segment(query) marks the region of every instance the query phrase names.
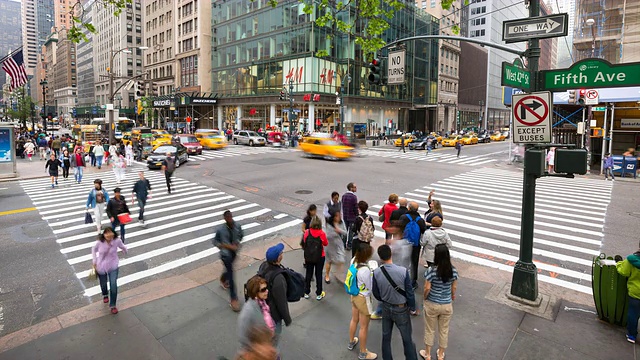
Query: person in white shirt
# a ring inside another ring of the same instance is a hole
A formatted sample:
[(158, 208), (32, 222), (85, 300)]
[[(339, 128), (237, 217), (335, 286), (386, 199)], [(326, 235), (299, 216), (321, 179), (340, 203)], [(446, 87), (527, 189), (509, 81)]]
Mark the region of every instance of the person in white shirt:
[[(373, 250), (369, 243), (360, 244), (353, 260), (358, 269), (357, 274), (357, 285), (360, 290), (358, 296), (351, 296), (352, 314), (349, 330), (349, 336), (348, 349), (353, 350), (359, 342), (360, 345), (358, 359), (367, 359), (372, 360), (377, 358), (377, 354), (369, 351), (366, 349), (368, 329), (370, 321), (370, 317), (373, 312), (371, 288), (372, 289), (373, 270), (369, 267), (368, 263), (372, 256)], [(358, 324), (360, 324), (359, 337), (355, 337), (355, 335)]]

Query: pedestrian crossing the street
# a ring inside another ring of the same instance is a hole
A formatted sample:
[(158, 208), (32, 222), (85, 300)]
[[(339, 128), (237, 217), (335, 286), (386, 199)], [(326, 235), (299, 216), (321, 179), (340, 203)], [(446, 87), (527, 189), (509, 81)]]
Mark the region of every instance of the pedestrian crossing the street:
[[(216, 228), (224, 223), (223, 212), (228, 209), (233, 213), (234, 219), (244, 230), (244, 242), (254, 241), (277, 235), (289, 228), (300, 225), (301, 220), (272, 210), (216, 189), (174, 177), (172, 185), (172, 194), (167, 194), (164, 175), (158, 172), (145, 172), (152, 186), (152, 196), (146, 203), (144, 226), (136, 221), (139, 209), (137, 204), (131, 204), (131, 190), (138, 177), (136, 172), (128, 173), (125, 181), (116, 186), (113, 171), (86, 175), (80, 185), (71, 180), (60, 182), (60, 187), (51, 190), (47, 179), (24, 180), (20, 183), (45, 221), (47, 221), (55, 236), (60, 249), (84, 286), (86, 296), (94, 296), (101, 293), (98, 282), (87, 280), (92, 264), (91, 249), (96, 240), (96, 223), (84, 224), (85, 206), (89, 192), (93, 187), (93, 179), (100, 178), (103, 182), (103, 188), (109, 191), (109, 197), (113, 196), (113, 189), (117, 186), (122, 188), (121, 195), (127, 199), (133, 222), (126, 225), (125, 243), (128, 249), (127, 257), (121, 257), (118, 284), (122, 286), (131, 283), (138, 283), (187, 265), (200, 266), (218, 259), (211, 257), (219, 251), (211, 243)], [(110, 224), (106, 214), (102, 220), (103, 227)]]
[(250, 155), (273, 154), (295, 151), (296, 150), (286, 147), (274, 147), (268, 146), (256, 147), (252, 147), (241, 145), (230, 145), (225, 148), (218, 150), (203, 150), (202, 155), (189, 155), (189, 161), (203, 161), (207, 160)]
[(433, 151), (427, 155), (425, 150), (417, 150), (411, 151), (409, 150), (405, 153), (398, 151), (385, 151), (364, 149), (358, 151), (360, 155), (382, 157), (392, 159), (403, 159), (430, 162), (444, 163), (471, 166), (475, 166), (486, 165), (498, 161), (492, 157), (493, 154), (472, 155), (470, 156), (462, 155), (458, 158), (455, 152)]
[[(422, 216), (428, 207), (427, 200), (430, 190), (436, 190), (433, 198), (441, 201), (443, 209), (443, 226), (451, 237), (453, 244), (451, 255), (457, 259), (510, 272), (518, 259), (520, 232), (522, 185), (522, 174), (506, 170), (483, 168), (448, 178), (406, 193), (401, 196), (419, 204)], [(538, 280), (591, 295), (591, 269), (593, 256), (599, 256), (603, 236), (604, 220), (610, 200), (613, 183), (598, 179), (580, 178), (571, 179), (556, 177), (545, 177), (537, 181), (533, 256), (538, 270)], [(371, 206), (370, 214), (377, 220), (377, 213), (382, 206)], [(376, 236), (383, 237), (384, 233), (376, 220)]]

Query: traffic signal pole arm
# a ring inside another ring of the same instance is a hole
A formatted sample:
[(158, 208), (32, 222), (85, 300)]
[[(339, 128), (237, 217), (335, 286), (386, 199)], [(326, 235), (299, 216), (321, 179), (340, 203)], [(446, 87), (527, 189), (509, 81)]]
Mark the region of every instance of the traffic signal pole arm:
[(484, 46), (492, 47), (523, 57), (528, 55), (528, 51), (523, 51), (511, 48), (507, 46), (502, 45), (486, 41), (476, 39), (472, 38), (466, 38), (457, 36), (439, 35), (425, 35), (421, 36), (417, 36), (399, 39), (388, 44), (382, 47), (382, 49), (392, 47), (404, 42), (416, 40), (440, 40), (438, 39), (461, 41), (478, 44)]
[(131, 77), (115, 78), (114, 76), (114, 79), (126, 79), (128, 80), (124, 82), (111, 93), (113, 94), (110, 94), (110, 98), (113, 98), (117, 92), (118, 93), (129, 81), (137, 80), (135, 79), (143, 78), (145, 74), (144, 73), (142, 74)]

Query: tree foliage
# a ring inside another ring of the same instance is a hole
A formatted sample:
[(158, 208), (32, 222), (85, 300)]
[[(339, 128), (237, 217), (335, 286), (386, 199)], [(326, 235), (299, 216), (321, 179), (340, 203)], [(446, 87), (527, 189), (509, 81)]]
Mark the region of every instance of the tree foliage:
[(26, 91), (25, 87), (21, 87), (12, 91), (12, 96), (17, 99), (17, 105), (14, 110), (12, 106), (7, 112), (8, 116), (15, 120), (18, 119), (22, 122), (22, 126), (26, 128), (26, 121), (32, 116), (35, 106), (35, 105), (31, 97), (26, 95)]
[[(85, 30), (90, 33), (96, 33), (97, 31), (94, 25), (86, 21), (85, 20), (85, 12), (81, 2), (81, 0), (77, 0), (70, 8), (70, 13), (74, 22), (68, 32), (68, 39), (75, 43), (78, 43), (82, 41), (88, 41), (88, 38), (85, 33)], [(93, 6), (102, 6), (108, 8), (113, 9), (113, 16), (118, 17), (128, 4), (132, 4), (134, 0), (96, 0)]]

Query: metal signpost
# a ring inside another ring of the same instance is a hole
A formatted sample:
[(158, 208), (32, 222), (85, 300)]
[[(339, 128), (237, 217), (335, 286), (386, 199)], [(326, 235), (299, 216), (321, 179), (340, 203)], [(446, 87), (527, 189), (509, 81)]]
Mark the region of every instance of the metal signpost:
[(405, 80), (405, 50), (390, 51), (388, 57), (388, 61), (387, 84), (391, 85), (398, 84), (403, 84)]
[(533, 37), (537, 39), (564, 36), (568, 35), (568, 14), (564, 13), (540, 17), (540, 16), (507, 21), (503, 21), (503, 41), (507, 43), (527, 41)]

